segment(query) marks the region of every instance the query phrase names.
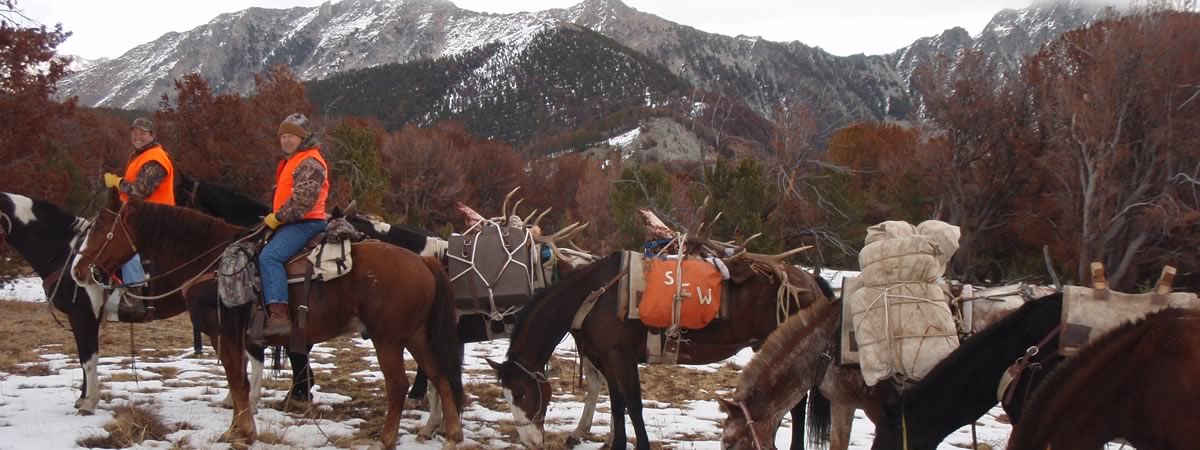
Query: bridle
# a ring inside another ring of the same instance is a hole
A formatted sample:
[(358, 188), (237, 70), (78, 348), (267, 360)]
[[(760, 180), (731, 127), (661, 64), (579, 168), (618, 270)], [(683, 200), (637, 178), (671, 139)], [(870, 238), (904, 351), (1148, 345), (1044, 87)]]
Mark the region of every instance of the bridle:
[[(119, 211), (115, 212), (110, 209), (106, 208), (99, 214), (107, 213), (116, 216), (112, 227), (105, 236), (104, 242), (92, 257), (92, 261), (87, 266), (93, 282), (107, 289), (114, 287), (96, 278), (106, 274), (100, 273), (103, 269), (97, 266), (98, 258), (113, 240), (115, 231), (119, 228), (123, 233), (133, 252), (137, 254), (137, 248), (127, 227)], [(79, 255), (81, 264), (83, 261), (83, 255)]]
[(542, 386), (551, 384), (543, 372), (539, 371), (532, 371), (513, 359), (512, 363), (529, 377), (537, 384), (538, 402), (537, 401), (538, 409), (533, 416), (521, 423), (513, 424), (519, 427), (529, 425), (536, 425), (539, 418), (544, 417), (547, 408), (543, 408), (543, 401)]
[(755, 450), (776, 450), (773, 445), (769, 447), (763, 445), (760, 437), (754, 426), (755, 421), (752, 417), (749, 410), (744, 401), (738, 401), (736, 404), (741, 410), (746, 420), (746, 426), (750, 431), (753, 441)]

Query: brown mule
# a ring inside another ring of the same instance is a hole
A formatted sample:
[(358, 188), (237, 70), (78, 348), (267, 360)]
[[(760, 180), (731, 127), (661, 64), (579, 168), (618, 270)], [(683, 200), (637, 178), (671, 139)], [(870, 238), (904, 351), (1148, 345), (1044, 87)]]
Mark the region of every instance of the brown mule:
[[(408, 348), (439, 389), (446, 423), (446, 448), (454, 448), (463, 438), (460, 416), (463, 400), (461, 365), (450, 282), (437, 261), (388, 244), (372, 241), (354, 245), (355, 271), (328, 282), (312, 282), (306, 330), (306, 341), (316, 344), (350, 332), (365, 331), (371, 334), (384, 378), (389, 407), (380, 440), (385, 448), (395, 448), (407, 383), (404, 367), (404, 349)], [(181, 288), (212, 267), (224, 246), (246, 230), (188, 209), (133, 200), (121, 207), (119, 212), (109, 209), (100, 214), (85, 242), (72, 274), (78, 280), (93, 280), (93, 272), (112, 273), (136, 252), (156, 262), (173, 285)], [(229, 438), (249, 444), (257, 439), (256, 427), (250, 409), (245, 354), (248, 307), (227, 308), (222, 305), (202, 304), (199, 300), (216, 289), (213, 282), (190, 286), (186, 294), (189, 310), (208, 334), (219, 337), (213, 340), (225, 370), (235, 410)], [(271, 337), (267, 345), (287, 345), (287, 337)], [(290, 285), (291, 297), (301, 298), (301, 285)]]

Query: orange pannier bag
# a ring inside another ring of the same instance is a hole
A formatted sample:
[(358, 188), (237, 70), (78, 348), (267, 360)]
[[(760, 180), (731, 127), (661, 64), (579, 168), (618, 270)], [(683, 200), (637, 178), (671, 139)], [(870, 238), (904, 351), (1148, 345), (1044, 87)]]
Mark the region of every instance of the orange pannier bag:
[[(722, 275), (715, 266), (703, 260), (688, 258), (682, 262), (683, 282), (681, 307), (679, 326), (685, 329), (701, 329), (719, 314), (722, 288)], [(672, 326), (673, 307), (674, 299), (680, 278), (675, 272), (678, 266), (676, 260), (651, 259), (646, 261), (645, 288), (638, 310), (641, 321), (649, 327), (665, 328)]]

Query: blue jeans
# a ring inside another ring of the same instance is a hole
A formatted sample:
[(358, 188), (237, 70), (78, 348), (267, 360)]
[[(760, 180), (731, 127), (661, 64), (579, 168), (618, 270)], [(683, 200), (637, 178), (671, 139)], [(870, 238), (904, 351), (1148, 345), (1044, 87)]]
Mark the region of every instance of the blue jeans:
[(121, 274), (120, 274), (122, 281), (125, 285), (131, 285), (143, 282), (146, 278), (140, 255), (135, 253), (135, 255), (126, 263), (121, 268)]
[(287, 276), (283, 265), (301, 250), (311, 238), (325, 230), (326, 222), (322, 220), (291, 223), (280, 226), (261, 252), (258, 259), (259, 267), (265, 300), (265, 304), (286, 304), (288, 300)]

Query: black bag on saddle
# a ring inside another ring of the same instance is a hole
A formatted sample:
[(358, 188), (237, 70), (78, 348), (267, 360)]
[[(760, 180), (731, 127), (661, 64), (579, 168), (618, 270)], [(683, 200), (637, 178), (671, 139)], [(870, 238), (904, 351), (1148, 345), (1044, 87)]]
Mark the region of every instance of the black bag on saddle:
[(253, 241), (236, 242), (225, 249), (219, 261), (216, 274), (219, 297), (226, 307), (232, 308), (257, 301), (260, 297), (261, 288), (256, 261), (257, 247)]

